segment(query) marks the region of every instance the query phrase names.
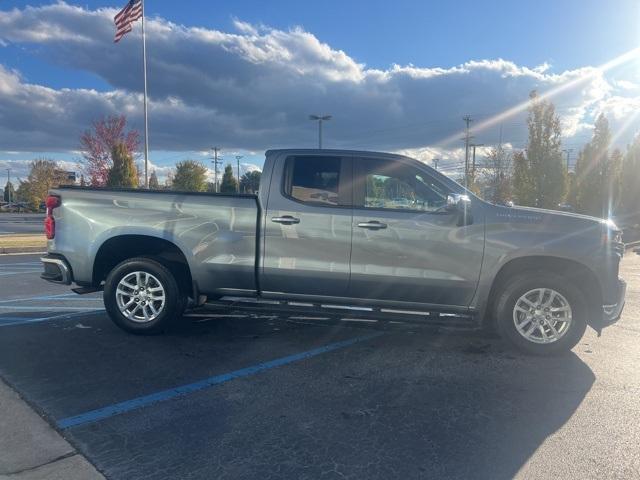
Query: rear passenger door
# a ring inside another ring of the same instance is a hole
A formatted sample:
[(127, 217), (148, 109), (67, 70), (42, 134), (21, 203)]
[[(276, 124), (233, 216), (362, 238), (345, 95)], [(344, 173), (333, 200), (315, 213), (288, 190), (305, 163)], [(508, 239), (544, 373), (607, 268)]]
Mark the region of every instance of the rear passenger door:
[(294, 155), (278, 159), (275, 164), (265, 214), (264, 258), (261, 288), (265, 296), (272, 296), (292, 294), (330, 296), (345, 296), (349, 284), (352, 216), (352, 191), (351, 186), (352, 162), (350, 157), (334, 156), (323, 154)]

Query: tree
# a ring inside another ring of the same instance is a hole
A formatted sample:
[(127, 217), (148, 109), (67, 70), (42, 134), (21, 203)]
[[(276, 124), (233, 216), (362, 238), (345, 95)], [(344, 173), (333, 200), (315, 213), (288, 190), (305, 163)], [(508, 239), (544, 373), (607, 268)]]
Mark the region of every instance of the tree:
[(258, 192), (260, 183), (261, 172), (257, 170), (245, 173), (240, 180), (240, 186), (241, 192), (246, 193), (254, 193)]
[(17, 193), (20, 200), (29, 204), (31, 208), (35, 210), (39, 209), (41, 204), (45, 201), (50, 189), (63, 185), (73, 183), (73, 181), (69, 180), (67, 172), (60, 168), (56, 162), (52, 160), (44, 158), (40, 158), (31, 162), (28, 176), (26, 180), (21, 182)]
[(155, 170), (153, 170), (150, 175), (148, 180), (149, 184), (149, 189), (157, 190), (160, 188), (158, 178)]
[(127, 121), (124, 115), (110, 116), (102, 118), (93, 122), (91, 130), (86, 131), (81, 135), (80, 141), (83, 159), (82, 164), (92, 186), (104, 186), (107, 182), (109, 171), (113, 164), (112, 151), (119, 144), (125, 145), (126, 155), (133, 155), (139, 146), (140, 138), (137, 130), (126, 131), (126, 125)]
[(528, 164), (525, 152), (523, 151), (516, 151), (513, 156), (513, 176), (512, 187), (517, 204), (527, 205), (531, 205), (535, 203), (535, 198), (534, 183), (531, 177), (531, 171)]
[(634, 218), (640, 222), (640, 134), (638, 134), (627, 148), (623, 161), (621, 177), (621, 196), (622, 210), (625, 214), (625, 216)]
[(555, 111), (555, 107), (550, 101), (539, 98), (536, 91), (531, 91), (528, 122), (529, 137), (525, 151), (520, 155), (514, 156), (514, 190), (519, 204), (549, 208), (556, 208), (563, 198), (566, 190), (566, 172), (562, 162), (560, 121)]
[(8, 202), (10, 201), (14, 202), (16, 199), (15, 189), (12, 183), (8, 181), (5, 186), (3, 195), (4, 201)]
[(591, 215), (606, 218), (612, 215), (619, 202), (620, 192), (620, 171), (623, 163), (621, 152), (617, 151), (609, 156), (609, 148), (611, 141), (611, 135), (606, 117), (601, 113), (596, 120), (592, 139), (579, 153), (576, 165), (576, 204), (578, 211)]
[(194, 191), (206, 191), (207, 187), (207, 168), (200, 162), (192, 160), (186, 160), (179, 162), (176, 166), (176, 172), (172, 182), (173, 190)]
[(504, 149), (501, 144), (492, 148), (486, 158), (484, 169), (484, 182), (489, 191), (489, 200), (497, 204), (504, 204), (511, 199), (511, 186), (512, 154)]
[(107, 179), (107, 186), (112, 187), (136, 188), (138, 185), (138, 175), (136, 167), (132, 157), (124, 143), (119, 143), (113, 147), (111, 154), (113, 164), (109, 171)]
[(225, 168), (221, 182), (220, 187), (220, 193), (234, 193), (237, 191), (238, 183), (236, 179), (233, 175), (233, 170), (232, 166), (228, 164)]

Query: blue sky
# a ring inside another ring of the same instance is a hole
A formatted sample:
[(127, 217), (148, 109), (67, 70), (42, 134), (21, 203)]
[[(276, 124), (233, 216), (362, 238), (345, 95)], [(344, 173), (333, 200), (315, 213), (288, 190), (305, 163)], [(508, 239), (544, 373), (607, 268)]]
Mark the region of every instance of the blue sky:
[[(326, 109), (336, 117), (326, 129), (329, 143), (333, 134), (335, 146), (407, 151), (427, 161), (435, 156), (459, 160), (459, 145), (440, 141), (456, 134), (462, 114), (471, 113), (479, 123), (526, 99), (529, 89), (548, 90), (640, 45), (640, 4), (634, 0), (596, 1), (460, 1), (456, 2), (398, 1), (187, 1), (147, 0), (146, 7), (151, 31), (147, 42), (150, 54), (151, 142), (154, 163), (167, 168), (181, 158), (202, 156), (212, 142), (222, 144), (231, 156), (237, 152), (259, 165), (263, 150), (272, 147), (305, 145), (314, 141), (315, 131), (304, 115)], [(121, 8), (125, 1), (52, 2), (4, 0), (0, 5), (0, 63), (11, 102), (5, 108), (22, 108), (15, 117), (23, 118), (26, 140), (15, 134), (15, 124), (3, 129), (0, 111), (0, 163), (19, 162), (43, 153), (71, 163), (76, 157), (77, 135), (86, 119), (124, 109), (130, 112), (132, 126), (141, 127), (136, 100), (141, 82), (134, 72), (139, 68), (139, 26), (118, 45), (110, 43), (111, 13), (102, 8)], [(612, 123), (625, 124), (625, 116), (640, 97), (638, 63), (634, 59), (579, 85), (574, 92), (553, 98), (565, 123), (566, 147), (578, 149), (588, 138), (594, 115), (601, 111), (610, 113)], [(23, 99), (42, 97), (63, 103), (71, 120), (64, 130), (57, 125), (39, 126), (34, 119), (51, 113), (49, 104), (39, 109)], [(517, 148), (523, 146), (524, 112), (500, 122), (505, 140)], [(487, 143), (497, 142), (498, 124), (492, 124), (481, 139)], [(69, 40), (62, 32), (79, 32), (83, 37)], [(85, 89), (95, 89), (99, 95), (87, 94)], [(627, 133), (619, 141), (629, 141)]]

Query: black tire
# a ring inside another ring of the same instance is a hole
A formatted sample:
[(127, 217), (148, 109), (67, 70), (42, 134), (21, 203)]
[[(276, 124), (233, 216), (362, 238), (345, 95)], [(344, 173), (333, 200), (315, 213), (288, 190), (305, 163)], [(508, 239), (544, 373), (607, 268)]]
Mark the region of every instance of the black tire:
[[(585, 299), (581, 291), (563, 276), (551, 272), (537, 271), (528, 271), (516, 275), (503, 282), (500, 290), (496, 296), (494, 307), (497, 330), (501, 337), (506, 340), (509, 344), (522, 352), (535, 355), (553, 355), (568, 352), (580, 341), (586, 329), (588, 312)], [(517, 300), (527, 292), (540, 288), (553, 289), (564, 297), (568, 302), (572, 312), (569, 328), (562, 337), (552, 343), (536, 343), (529, 340), (519, 333), (514, 322), (514, 308)]]
[[(179, 288), (175, 278), (171, 271), (158, 261), (147, 257), (136, 257), (124, 261), (114, 267), (107, 277), (104, 288), (103, 299), (106, 311), (113, 322), (127, 332), (137, 334), (156, 334), (166, 331), (181, 318), (187, 304), (187, 296)], [(116, 293), (120, 281), (133, 272), (145, 272), (153, 276), (161, 285), (164, 290), (164, 304), (156, 317), (148, 321), (134, 321), (123, 314), (119, 308)]]

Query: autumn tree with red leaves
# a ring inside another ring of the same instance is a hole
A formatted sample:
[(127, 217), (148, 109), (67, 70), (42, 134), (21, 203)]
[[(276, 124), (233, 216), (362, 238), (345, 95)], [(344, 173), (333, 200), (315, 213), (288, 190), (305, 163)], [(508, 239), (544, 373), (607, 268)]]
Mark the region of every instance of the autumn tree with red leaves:
[(112, 152), (117, 145), (124, 145), (127, 154), (133, 156), (138, 149), (140, 141), (139, 131), (133, 129), (126, 131), (126, 125), (127, 121), (124, 115), (115, 115), (102, 118), (93, 122), (91, 130), (85, 131), (80, 139), (83, 160), (82, 162), (85, 174), (87, 175), (92, 186), (105, 186), (113, 163)]

